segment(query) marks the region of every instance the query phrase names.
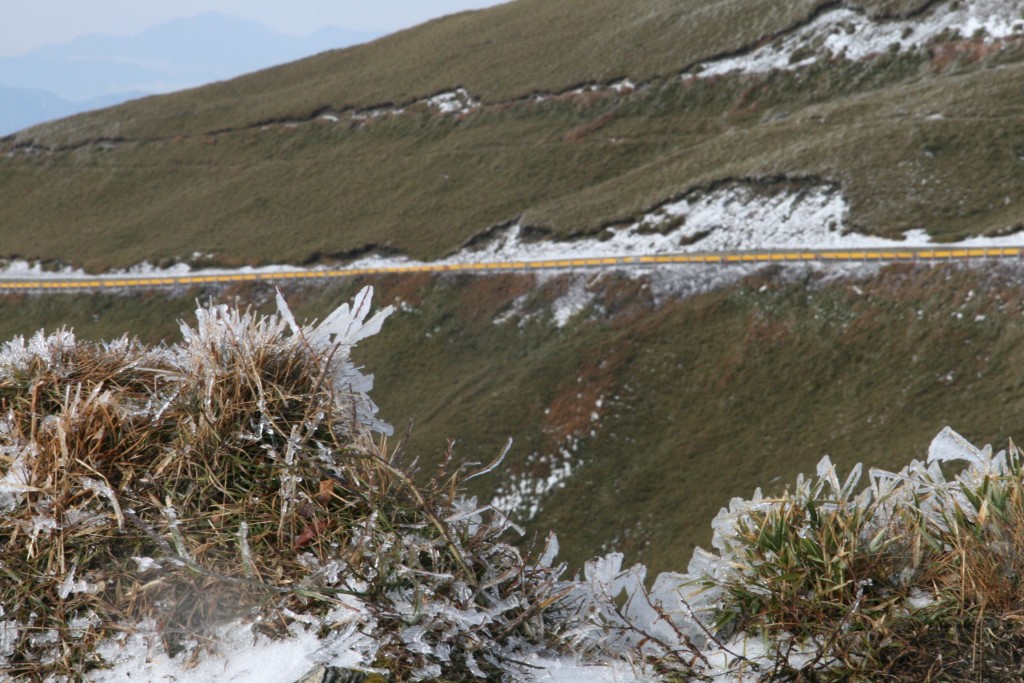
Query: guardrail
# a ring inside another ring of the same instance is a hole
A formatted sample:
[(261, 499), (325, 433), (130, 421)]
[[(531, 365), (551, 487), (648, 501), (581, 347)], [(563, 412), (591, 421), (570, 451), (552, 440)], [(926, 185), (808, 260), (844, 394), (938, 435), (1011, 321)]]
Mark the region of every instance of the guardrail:
[(759, 263), (830, 262), (925, 262), (1001, 258), (1019, 258), (1024, 255), (1024, 247), (990, 248), (936, 248), (829, 250), (772, 250), (682, 253), (646, 256), (626, 256), (461, 263), (404, 265), (381, 267), (296, 270), (250, 273), (230, 273), (169, 276), (132, 276), (126, 275), (65, 278), (0, 278), (0, 292), (68, 290), (90, 290), (173, 287), (244, 282), (280, 282), (292, 280), (322, 280), (388, 274), (467, 272), (475, 273), (490, 272), (575, 269), (583, 268), (648, 267), (669, 264), (733, 265)]

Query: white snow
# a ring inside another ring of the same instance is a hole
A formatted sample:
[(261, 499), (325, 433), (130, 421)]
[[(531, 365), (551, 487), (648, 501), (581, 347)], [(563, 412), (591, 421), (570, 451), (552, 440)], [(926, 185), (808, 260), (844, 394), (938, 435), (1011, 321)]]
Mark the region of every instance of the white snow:
[(84, 271), (65, 266), (60, 268), (47, 270), (38, 262), (29, 262), (20, 258), (6, 261), (0, 261), (0, 274), (6, 277), (16, 277), (22, 279), (29, 279), (33, 278), (44, 279), (79, 277), (88, 277)]
[[(522, 295), (513, 300), (507, 309), (495, 316), (492, 321), (496, 325), (502, 325), (522, 315), (524, 306), (528, 299), (527, 295)], [(525, 325), (525, 319), (520, 317), (520, 326)]]
[(152, 570), (161, 568), (161, 563), (157, 560), (151, 557), (145, 557), (133, 556), (132, 560), (136, 562), (138, 572), (143, 573)]
[(58, 588), (58, 595), (61, 600), (65, 599), (70, 595), (76, 593), (93, 593), (98, 591), (99, 587), (84, 580), (75, 580), (76, 567), (72, 567), (63, 580)]
[[(517, 223), (497, 231), (481, 246), (466, 248), (438, 261), (424, 262), (402, 257), (367, 256), (345, 265), (348, 269), (364, 269), (505, 262), (552, 261), (568, 258), (634, 257), (721, 251), (851, 249), (878, 248), (889, 249), (938, 246), (923, 229), (909, 230), (899, 239), (862, 234), (846, 229), (848, 206), (839, 188), (828, 183), (808, 184), (792, 189), (761, 187), (755, 184), (736, 183), (710, 191), (696, 190), (654, 208), (631, 224), (607, 229), (599, 236), (571, 239), (523, 240), (523, 228)], [(287, 273), (306, 269), (288, 265), (236, 268), (196, 268), (183, 264), (161, 269), (145, 263), (101, 276), (89, 275), (80, 270), (44, 271), (38, 263), (11, 261), (0, 264), (0, 278), (37, 280), (175, 276), (202, 276)], [(577, 284), (556, 302), (554, 322), (560, 327), (590, 303), (585, 285)], [(711, 269), (703, 265), (679, 265), (673, 268), (674, 274), (691, 274), (702, 282), (729, 282), (748, 269), (742, 265)], [(941, 243), (942, 248), (1020, 247), (1024, 242), (1021, 235), (1013, 234), (996, 237), (973, 237), (952, 243)], [(517, 305), (494, 320), (498, 324), (514, 317)], [(854, 264), (859, 272), (877, 265)], [(830, 270), (843, 270), (843, 264), (828, 264)], [(674, 291), (679, 288), (681, 277), (674, 277)], [(321, 266), (310, 270), (331, 270), (337, 267)], [(697, 290), (708, 288), (701, 283)]]
[[(90, 683), (120, 683), (126, 681), (141, 683), (251, 683), (293, 683), (318, 664), (371, 671), (366, 662), (376, 649), (372, 640), (352, 628), (326, 641), (317, 638), (315, 628), (295, 627), (290, 638), (274, 640), (253, 633), (251, 625), (235, 622), (219, 630), (216, 652), (192, 658), (189, 651), (173, 658), (166, 656), (155, 632), (141, 632), (99, 645), (99, 652), (113, 664), (110, 668), (92, 673), (84, 679)], [(652, 683), (660, 679), (642, 667), (621, 660), (612, 660), (602, 663), (585, 663), (569, 657), (555, 658), (533, 655), (526, 659), (528, 673), (524, 674), (523, 683)], [(0, 623), (0, 650), (3, 644), (4, 623)]]
[(934, 595), (916, 588), (913, 588), (907, 600), (908, 606), (912, 609), (920, 609), (934, 604), (938, 601)]
[(90, 280), (102, 277), (117, 278), (136, 277), (191, 276), (231, 274), (269, 274), (281, 272), (294, 272), (305, 269), (296, 266), (277, 264), (257, 267), (247, 266), (236, 268), (193, 268), (186, 263), (179, 263), (166, 267), (157, 267), (147, 262), (143, 262), (124, 269), (115, 269), (100, 275), (87, 273), (80, 268), (64, 267), (56, 269), (44, 269), (39, 262), (30, 262), (18, 259), (4, 261), (0, 259), (0, 278), (30, 280), (77, 279)]
[[(434, 263), (439, 265), (469, 263), (539, 261), (572, 258), (589, 258), (654, 255), (734, 250), (899, 248), (904, 247), (926, 247), (936, 245), (924, 230), (907, 231), (900, 240), (846, 231), (847, 203), (838, 189), (825, 183), (792, 191), (768, 191), (742, 183), (709, 192), (696, 191), (654, 209), (632, 224), (619, 228), (609, 228), (603, 236), (568, 240), (523, 241), (521, 225), (516, 224), (495, 233), (487, 243), (477, 249), (465, 249)], [(975, 237), (952, 243), (942, 243), (943, 247), (996, 247), (1021, 245), (1018, 234), (999, 237)], [(368, 256), (348, 265), (353, 268), (381, 268), (426, 264), (402, 257)], [(661, 234), (657, 229), (672, 220), (682, 221), (681, 225)], [(572, 310), (570, 297), (559, 320)]]
[(587, 282), (581, 279), (574, 279), (569, 285), (568, 290), (551, 304), (552, 314), (556, 327), (562, 328), (574, 317), (588, 307), (593, 299), (593, 294), (589, 291)]
[(191, 649), (173, 658), (167, 655), (156, 632), (143, 629), (114, 641), (101, 643), (97, 652), (113, 665), (108, 669), (91, 673), (86, 679), (91, 683), (120, 683), (126, 681), (145, 683), (164, 683), (170, 681), (193, 683), (247, 683), (253, 681), (264, 683), (293, 683), (320, 662), (333, 666), (354, 668), (367, 667), (367, 659), (376, 649), (371, 639), (361, 634), (353, 624), (324, 639), (317, 638), (316, 627), (295, 626), (287, 639), (275, 640), (256, 634), (251, 625), (236, 622), (221, 628), (217, 634), (217, 651), (193, 658)]
[(524, 683), (651, 683), (660, 680), (655, 674), (646, 670), (643, 666), (623, 661), (612, 661), (601, 664), (588, 664), (577, 661), (571, 658), (553, 659), (534, 657), (527, 660), (527, 664), (538, 669), (526, 678)]
[(813, 63), (821, 59), (836, 58), (858, 60), (893, 49), (903, 52), (921, 48), (943, 33), (969, 38), (979, 35), (987, 42), (1024, 34), (1024, 24), (1021, 13), (1024, 3), (1019, 0), (971, 0), (957, 3), (947, 2), (935, 8), (925, 16), (906, 20), (873, 21), (861, 13), (848, 9), (834, 9), (823, 14), (810, 23), (783, 38), (746, 54), (703, 63), (683, 78), (706, 77), (735, 72), (746, 73), (761, 73), (778, 70), (793, 70)]
[(490, 503), (492, 507), (505, 513), (518, 520), (527, 521), (534, 519), (541, 510), (541, 503), (545, 496), (555, 490), (564, 487), (566, 482), (572, 475), (574, 468), (579, 464), (576, 452), (578, 441), (576, 437), (568, 436), (564, 444), (552, 454), (531, 453), (526, 459), (527, 469), (537, 465), (547, 470), (547, 474), (540, 476), (533, 476), (528, 472), (511, 476), (499, 485)]
[(474, 111), (480, 107), (480, 103), (476, 100), (463, 88), (457, 88), (456, 90), (440, 93), (424, 100), (425, 104), (445, 115), (454, 114), (468, 114)]

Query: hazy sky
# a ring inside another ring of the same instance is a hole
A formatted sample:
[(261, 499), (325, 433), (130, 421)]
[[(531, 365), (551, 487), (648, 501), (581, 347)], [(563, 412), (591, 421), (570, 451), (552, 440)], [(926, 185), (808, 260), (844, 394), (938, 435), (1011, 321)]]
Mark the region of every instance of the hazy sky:
[(80, 35), (92, 33), (115, 35), (134, 34), (148, 27), (174, 19), (215, 11), (231, 16), (258, 21), (280, 32), (304, 35), (330, 25), (348, 29), (389, 32), (420, 23), (433, 17), (500, 4), (507, 0), (294, 0), (290, 2), (279, 0), (0, 0), (3, 17), (0, 27), (0, 56), (14, 56), (44, 45), (67, 42)]

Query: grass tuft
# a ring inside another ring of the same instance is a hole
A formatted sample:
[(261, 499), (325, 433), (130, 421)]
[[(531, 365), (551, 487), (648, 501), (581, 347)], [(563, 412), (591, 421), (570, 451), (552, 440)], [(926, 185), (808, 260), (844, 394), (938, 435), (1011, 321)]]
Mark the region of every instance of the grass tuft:
[(730, 566), (727, 579), (704, 584), (722, 593), (715, 612), (716, 637), (724, 643), (738, 634), (762, 637), (773, 645), (760, 663), (760, 680), (1011, 680), (1019, 677), (1024, 645), (1024, 457), (1014, 444), (999, 454), (968, 447), (954, 457), (970, 461), (967, 469), (948, 480), (939, 465), (944, 458), (935, 445), (966, 441), (947, 429), (936, 438), (927, 465), (916, 461), (899, 473), (870, 470), (870, 485), (858, 493), (859, 466), (841, 486), (827, 457), (819, 467), (817, 481), (799, 479), (796, 487), (779, 498), (737, 503), (718, 517), (716, 545)]

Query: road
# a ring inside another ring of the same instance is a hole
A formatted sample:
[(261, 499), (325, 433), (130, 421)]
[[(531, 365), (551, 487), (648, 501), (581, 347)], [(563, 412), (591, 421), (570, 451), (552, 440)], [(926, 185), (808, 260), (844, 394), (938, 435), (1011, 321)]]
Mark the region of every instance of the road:
[(925, 262), (1020, 258), (1024, 255), (1024, 247), (987, 248), (939, 247), (917, 247), (903, 249), (879, 248), (832, 250), (798, 250), (703, 252), (652, 255), (432, 264), (402, 265), (384, 267), (290, 270), (251, 272), (218, 272), (175, 275), (136, 275), (62, 276), (58, 274), (16, 278), (0, 276), (0, 292), (68, 290), (92, 290), (175, 287), (208, 284), (262, 281), (277, 282), (292, 280), (322, 280), (386, 274), (465, 272), (480, 273), (519, 271), (637, 267), (649, 267), (667, 264), (696, 264), (725, 267), (738, 264), (812, 262), (828, 263), (847, 262)]

